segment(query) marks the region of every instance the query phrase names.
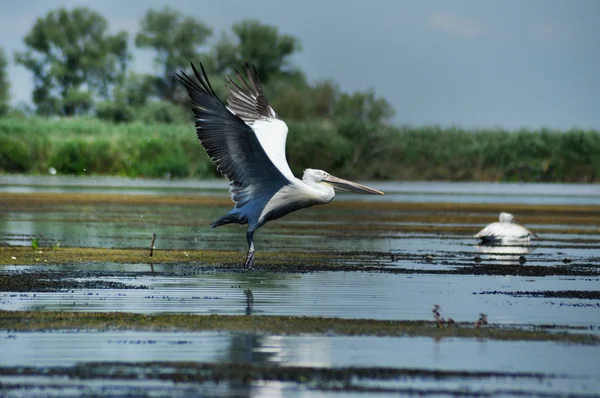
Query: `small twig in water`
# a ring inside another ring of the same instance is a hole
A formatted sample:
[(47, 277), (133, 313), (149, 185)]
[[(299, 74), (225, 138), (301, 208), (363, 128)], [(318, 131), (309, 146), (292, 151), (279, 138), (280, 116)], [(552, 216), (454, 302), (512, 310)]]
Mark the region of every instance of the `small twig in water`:
[(488, 324), (487, 315), (483, 313), (480, 313), (480, 316), (478, 320), (475, 324), (475, 328), (480, 328), (480, 327)]
[(154, 248), (156, 237), (156, 233), (153, 233), (153, 235), (150, 247), (150, 252), (149, 256), (152, 257), (153, 255), (153, 251), (155, 247)]
[(432, 312), (438, 328), (442, 328), (446, 326), (456, 325), (456, 323), (452, 318), (448, 318), (448, 320), (446, 320), (442, 317), (441, 316), (441, 308), (439, 305), (435, 304), (432, 310)]
[(444, 323), (444, 319), (441, 316), (440, 312), (441, 308), (439, 305), (435, 304), (432, 310), (432, 312), (434, 316), (434, 318), (437, 323), (437, 327), (442, 328)]

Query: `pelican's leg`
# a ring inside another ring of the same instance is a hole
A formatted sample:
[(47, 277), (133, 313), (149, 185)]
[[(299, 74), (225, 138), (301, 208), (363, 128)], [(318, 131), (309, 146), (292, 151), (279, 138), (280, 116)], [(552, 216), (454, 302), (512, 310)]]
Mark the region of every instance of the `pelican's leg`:
[(254, 252), (255, 252), (253, 240), (254, 231), (249, 230), (247, 233), (247, 240), (249, 248), (248, 251), (246, 260), (244, 266), (245, 269), (249, 269), (252, 268), (253, 264)]

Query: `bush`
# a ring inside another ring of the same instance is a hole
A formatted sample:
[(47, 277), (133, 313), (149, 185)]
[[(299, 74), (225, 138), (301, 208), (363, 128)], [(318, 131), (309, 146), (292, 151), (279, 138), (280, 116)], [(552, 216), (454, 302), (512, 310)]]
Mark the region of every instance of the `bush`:
[(141, 175), (149, 177), (186, 177), (190, 175), (189, 160), (185, 155), (180, 145), (176, 142), (171, 141), (165, 142), (165, 139), (148, 137), (140, 142), (139, 153), (137, 159), (136, 166), (134, 167), (135, 173)]
[(55, 168), (59, 174), (73, 174), (78, 175), (86, 173), (88, 154), (81, 142), (78, 140), (67, 140), (58, 145), (50, 160), (50, 166)]
[[(297, 177), (306, 168), (319, 168), (348, 179), (437, 180), (600, 182), (600, 132), (588, 130), (551, 131), (546, 129), (537, 131), (523, 130), (511, 132), (498, 129), (471, 131), (457, 128), (421, 127), (393, 127), (362, 121), (322, 119), (308, 122), (288, 121), (287, 159)], [(0, 117), (0, 172), (46, 172), (49, 166), (64, 174), (113, 174), (149, 177), (187, 177), (210, 178), (220, 176), (197, 139), (193, 126), (190, 122), (176, 124), (129, 122), (116, 124), (89, 117), (51, 119), (38, 117), (24, 118), (20, 117)]]
[(30, 158), (27, 144), (21, 140), (7, 136), (0, 136), (0, 171), (7, 172), (21, 173), (29, 170), (32, 162)]
[(325, 121), (318, 122), (292, 122), (288, 123), (289, 129), (287, 144), (287, 159), (293, 172), (300, 177), (304, 169), (311, 168), (322, 169), (332, 173), (343, 168), (345, 161), (348, 157), (351, 150), (350, 143), (342, 136), (338, 132), (333, 124)]
[(150, 124), (155, 123), (164, 123), (168, 124), (189, 122), (191, 112), (185, 110), (180, 106), (164, 101), (158, 101), (156, 102), (150, 102), (143, 107), (135, 110), (136, 114), (136, 119), (144, 123)]
[(109, 121), (115, 123), (121, 123), (132, 122), (135, 118), (135, 113), (133, 108), (127, 104), (122, 102), (121, 103), (117, 102), (105, 101), (106, 102), (99, 103), (96, 107), (96, 114), (99, 119)]

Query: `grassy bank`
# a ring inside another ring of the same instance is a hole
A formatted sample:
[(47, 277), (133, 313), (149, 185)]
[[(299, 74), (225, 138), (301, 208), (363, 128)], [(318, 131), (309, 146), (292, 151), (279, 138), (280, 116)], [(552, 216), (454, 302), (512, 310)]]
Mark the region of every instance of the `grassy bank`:
[[(387, 127), (380, 129), (354, 123), (334, 124), (324, 121), (311, 122), (289, 122), (288, 159), (295, 173), (300, 174), (305, 167), (321, 168), (348, 178), (406, 180), (538, 181), (575, 182), (600, 182), (600, 132), (579, 130), (559, 131), (518, 131), (490, 130), (470, 131), (453, 128), (444, 129), (433, 127)], [(192, 124), (145, 124), (139, 123), (114, 124), (91, 118), (55, 119), (33, 118), (0, 118), (0, 172), (46, 174), (51, 166), (60, 174), (99, 174), (138, 177), (179, 177), (210, 178), (218, 175), (197, 139)]]

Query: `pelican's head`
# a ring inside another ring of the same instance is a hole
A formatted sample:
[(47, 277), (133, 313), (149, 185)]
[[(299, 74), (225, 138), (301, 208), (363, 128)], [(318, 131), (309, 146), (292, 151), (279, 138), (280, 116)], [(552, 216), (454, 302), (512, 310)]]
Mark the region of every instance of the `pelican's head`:
[(512, 214), (503, 212), (501, 212), (499, 216), (499, 221), (502, 222), (509, 223), (513, 223), (515, 222), (515, 218)]
[(334, 188), (336, 190), (352, 192), (354, 193), (367, 194), (383, 195), (383, 192), (349, 181), (333, 176), (323, 170), (313, 169), (306, 169), (303, 174), (303, 178), (302, 179), (304, 183), (310, 186), (316, 186), (319, 184)]

